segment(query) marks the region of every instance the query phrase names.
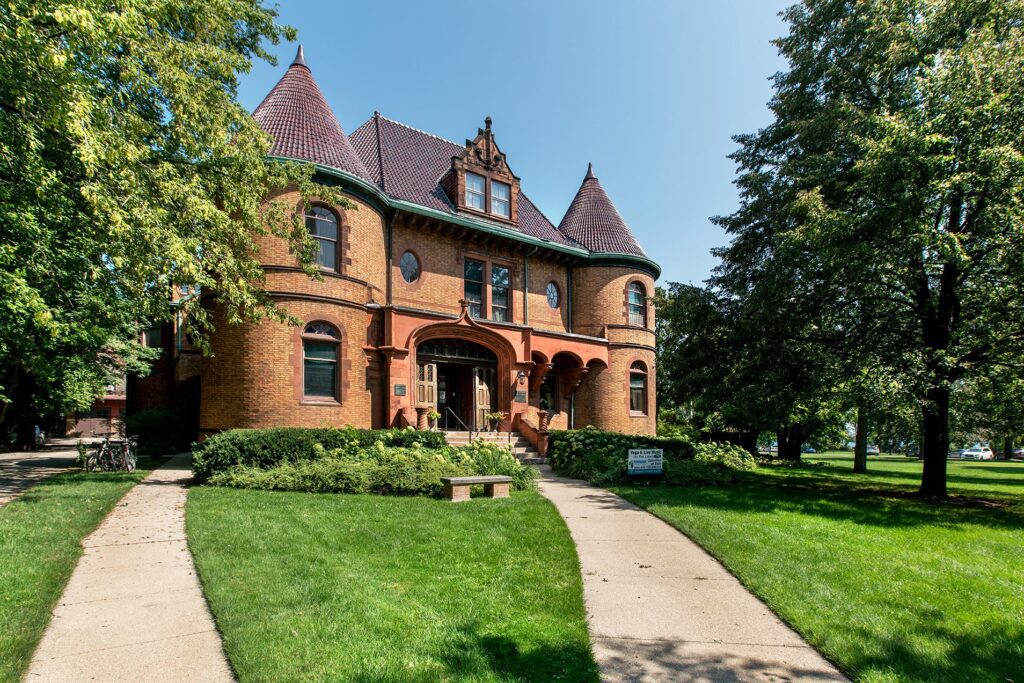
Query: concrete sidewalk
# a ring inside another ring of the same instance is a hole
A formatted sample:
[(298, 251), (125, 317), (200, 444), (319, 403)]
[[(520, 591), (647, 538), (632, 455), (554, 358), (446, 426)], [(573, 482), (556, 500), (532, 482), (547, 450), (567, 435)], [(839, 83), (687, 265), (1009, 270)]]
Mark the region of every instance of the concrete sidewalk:
[(46, 478), (62, 472), (76, 464), (78, 454), (76, 449), (59, 448), (47, 448), (35, 452), (29, 451), (0, 454), (0, 506), (4, 505), (22, 492)]
[(156, 470), (127, 494), (97, 530), (83, 541), (85, 551), (67, 585), (30, 665), (26, 681), (233, 681), (214, 622), (206, 604), (185, 539), (184, 508), (190, 478), (190, 454), (180, 454)]
[(673, 527), (614, 494), (581, 481), (556, 477), (544, 466), (540, 491), (556, 505), (569, 527), (580, 558), (590, 635), (604, 681), (846, 681), (844, 676), (779, 619), (718, 562)]

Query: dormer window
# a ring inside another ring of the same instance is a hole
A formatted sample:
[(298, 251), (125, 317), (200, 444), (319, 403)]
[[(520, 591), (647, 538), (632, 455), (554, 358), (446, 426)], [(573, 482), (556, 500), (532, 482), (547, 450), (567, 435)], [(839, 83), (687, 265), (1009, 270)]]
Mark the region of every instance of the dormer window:
[(503, 154), (498, 147), (491, 130), (491, 120), (487, 117), (484, 128), (479, 129), (476, 137), (472, 140), (467, 140), (465, 150), (451, 157), (451, 169), (439, 179), (439, 183), (457, 210), (489, 217), (496, 221), (516, 223), (518, 219), (518, 200), (520, 192), (520, 180), (511, 171)]
[(510, 209), (510, 186), (506, 183), (495, 181), (491, 181), (491, 212), (502, 217), (509, 218), (511, 214)]
[(467, 206), (481, 211), (485, 211), (486, 204), (485, 199), (485, 185), (486, 181), (483, 176), (474, 173), (466, 172), (466, 195), (465, 200)]

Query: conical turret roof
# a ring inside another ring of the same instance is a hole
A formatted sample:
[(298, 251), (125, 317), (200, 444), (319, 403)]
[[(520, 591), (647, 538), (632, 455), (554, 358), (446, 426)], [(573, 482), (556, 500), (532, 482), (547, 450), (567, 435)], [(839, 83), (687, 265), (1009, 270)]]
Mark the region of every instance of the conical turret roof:
[(603, 253), (619, 253), (647, 257), (644, 251), (599, 182), (590, 164), (581, 186), (558, 227), (560, 231), (568, 237), (578, 242), (592, 252)]
[(300, 45), (295, 59), (284, 75), (253, 113), (254, 118), (274, 140), (270, 155), (299, 159), (332, 167), (369, 179), (369, 173), (331, 110), (305, 62), (303, 49)]

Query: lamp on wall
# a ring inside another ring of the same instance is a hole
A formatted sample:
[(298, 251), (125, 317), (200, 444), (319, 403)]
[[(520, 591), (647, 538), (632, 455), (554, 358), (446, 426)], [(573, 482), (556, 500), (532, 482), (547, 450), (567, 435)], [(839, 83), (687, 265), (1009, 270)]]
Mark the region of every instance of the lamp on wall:
[(525, 384), (526, 378), (527, 377), (524, 371), (520, 370), (517, 374), (517, 376), (518, 384), (521, 385)]

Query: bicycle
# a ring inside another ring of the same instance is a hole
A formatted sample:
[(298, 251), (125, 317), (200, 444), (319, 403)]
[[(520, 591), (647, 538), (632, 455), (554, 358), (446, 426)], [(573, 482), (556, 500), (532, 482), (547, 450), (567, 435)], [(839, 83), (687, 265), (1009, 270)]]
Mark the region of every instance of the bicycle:
[(100, 442), (96, 444), (93, 452), (88, 453), (83, 464), (85, 471), (101, 470), (106, 471), (115, 471), (122, 470), (131, 472), (135, 470), (137, 465), (137, 441), (135, 437), (129, 437), (122, 441), (111, 441), (109, 435)]

